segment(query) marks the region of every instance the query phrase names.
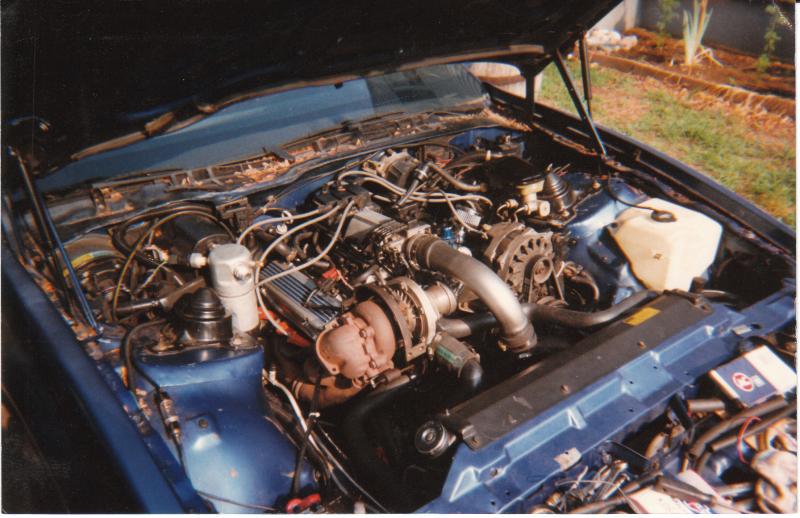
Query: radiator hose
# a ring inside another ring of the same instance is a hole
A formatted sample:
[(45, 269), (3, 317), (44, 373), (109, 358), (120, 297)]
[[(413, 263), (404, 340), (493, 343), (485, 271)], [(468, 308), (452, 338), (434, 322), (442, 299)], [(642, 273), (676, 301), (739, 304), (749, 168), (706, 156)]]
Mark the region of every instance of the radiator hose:
[[(631, 309), (655, 297), (657, 292), (644, 290), (634, 294), (608, 309), (596, 312), (582, 312), (553, 306), (530, 303), (522, 304), (522, 309), (527, 318), (534, 322), (554, 324), (573, 329), (587, 329), (608, 323), (616, 319)], [(455, 338), (463, 338), (498, 326), (498, 319), (490, 312), (474, 313), (462, 318), (443, 318), (438, 321), (439, 330)]]
[(368, 428), (368, 424), (373, 416), (373, 412), (394, 402), (398, 397), (408, 393), (412, 386), (406, 378), (405, 382), (387, 390), (371, 393), (363, 394), (355, 398), (342, 424), (341, 432), (345, 438), (351, 462), (370, 482), (371, 487), (380, 492), (380, 498), (385, 501), (393, 512), (410, 512), (408, 495), (403, 483), (386, 465), (377, 454), (371, 440), (372, 436)]

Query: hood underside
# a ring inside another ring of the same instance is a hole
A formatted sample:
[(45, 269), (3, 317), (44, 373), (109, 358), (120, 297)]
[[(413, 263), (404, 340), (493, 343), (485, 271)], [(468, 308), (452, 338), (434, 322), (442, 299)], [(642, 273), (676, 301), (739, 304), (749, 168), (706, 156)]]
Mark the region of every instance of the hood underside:
[[(73, 154), (89, 146), (133, 132), (153, 132), (153, 120), (181, 119), (212, 110), (227, 98), (244, 92), (265, 91), (336, 82), (359, 76), (458, 61), (493, 60), (542, 69), (551, 59), (552, 52), (571, 43), (580, 33), (593, 25), (618, 2), (583, 0), (533, 0), (506, 2), (482, 0), (425, 2), (416, 0), (388, 3), (353, 0), (333, 2), (270, 1), (243, 3), (224, 1), (195, 3), (88, 2), (64, 1), (7, 3), (3, 9), (3, 107), (6, 122), (36, 116), (36, 132), (26, 123), (6, 124), (8, 143), (30, 148), (35, 155), (48, 157), (38, 170), (66, 162)], [(25, 136), (14, 143), (15, 134)]]

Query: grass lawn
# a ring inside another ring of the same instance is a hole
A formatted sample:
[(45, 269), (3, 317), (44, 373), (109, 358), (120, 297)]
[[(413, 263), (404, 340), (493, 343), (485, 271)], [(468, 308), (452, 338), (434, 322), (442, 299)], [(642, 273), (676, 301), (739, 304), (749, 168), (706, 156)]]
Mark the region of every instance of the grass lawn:
[[(707, 94), (679, 89), (652, 79), (643, 78), (593, 65), (592, 74), (594, 120), (601, 124), (619, 131), (660, 150), (711, 176), (724, 185), (756, 203), (791, 226), (795, 227), (795, 121), (726, 104)], [(574, 108), (555, 68), (552, 64), (545, 71), (539, 99), (543, 102), (574, 113)], [(579, 84), (580, 73), (576, 63), (569, 63), (573, 77)]]

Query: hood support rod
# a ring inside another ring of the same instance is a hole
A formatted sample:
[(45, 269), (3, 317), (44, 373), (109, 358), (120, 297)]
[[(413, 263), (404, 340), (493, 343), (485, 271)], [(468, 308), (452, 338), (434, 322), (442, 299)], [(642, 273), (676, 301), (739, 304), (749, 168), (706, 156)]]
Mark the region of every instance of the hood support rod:
[(579, 40), (579, 51), (582, 77), (582, 81), (584, 98), (588, 114), (591, 118), (593, 116), (591, 104), (592, 98), (592, 92), (590, 66), (586, 38), (587, 34), (585, 31)]
[(531, 121), (535, 118), (535, 81), (536, 75), (529, 66), (523, 66), (521, 70), (525, 83), (525, 106), (526, 114)]
[[(10, 153), (15, 157), (27, 194), (32, 206), (32, 211), (41, 235), (45, 242), (45, 247), (50, 249), (45, 251), (53, 261), (54, 268), (53, 275), (62, 289), (67, 292), (63, 271), (58, 266), (57, 254), (59, 253), (69, 278), (74, 296), (87, 324), (93, 329), (97, 336), (102, 335), (102, 328), (96, 320), (86, 296), (81, 287), (80, 282), (49, 212), (48, 208), (31, 174), (18, 150), (11, 148)], [(68, 311), (68, 307), (63, 308)]]
[(606, 157), (606, 149), (598, 132), (594, 123), (591, 115), (583, 101), (578, 94), (574, 83), (570, 75), (560, 51), (556, 50), (554, 57), (555, 63), (569, 94), (576, 109), (583, 123), (588, 127), (593, 145), (599, 156), (601, 162), (604, 162)]

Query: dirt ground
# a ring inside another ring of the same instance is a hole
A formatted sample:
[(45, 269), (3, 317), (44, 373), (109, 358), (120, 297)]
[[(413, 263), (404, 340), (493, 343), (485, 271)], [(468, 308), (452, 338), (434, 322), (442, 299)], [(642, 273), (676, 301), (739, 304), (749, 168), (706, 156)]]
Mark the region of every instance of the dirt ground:
[(684, 65), (684, 50), (682, 40), (669, 37), (661, 38), (654, 33), (640, 28), (635, 28), (625, 32), (638, 37), (638, 44), (631, 49), (615, 51), (616, 55), (645, 62), (672, 71), (677, 71), (712, 82), (741, 87), (752, 91), (795, 98), (795, 67), (791, 64), (773, 61), (765, 72), (761, 73), (756, 69), (757, 57), (746, 55), (727, 48), (711, 48), (713, 59), (702, 57), (700, 62), (690, 69)]

